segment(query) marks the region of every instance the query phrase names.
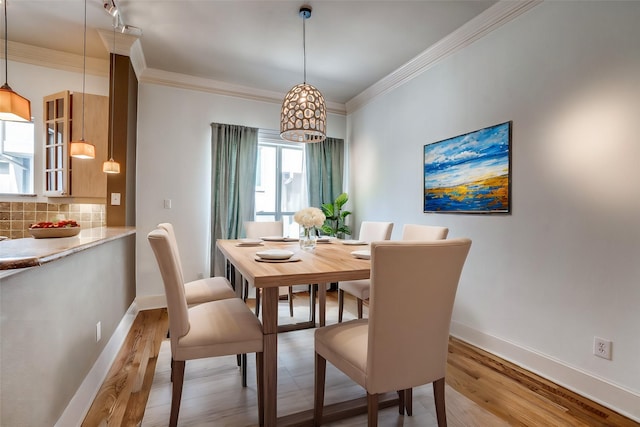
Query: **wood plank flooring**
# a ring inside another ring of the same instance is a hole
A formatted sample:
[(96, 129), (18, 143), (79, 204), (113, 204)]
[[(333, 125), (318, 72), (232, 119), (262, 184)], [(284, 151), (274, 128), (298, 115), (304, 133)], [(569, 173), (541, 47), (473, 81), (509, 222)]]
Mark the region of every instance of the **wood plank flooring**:
[[(604, 407), (488, 353), (453, 338), (450, 341), (446, 392), (448, 426), (618, 426), (623, 427), (640, 425)], [(171, 395), (169, 374), (170, 350), (166, 334), (168, 321), (165, 309), (139, 312), (123, 347), (84, 421), (83, 426), (167, 426)], [(255, 358), (249, 357), (248, 388), (242, 388), (240, 375), (235, 356), (191, 361), (187, 363), (179, 426), (220, 426), (236, 427), (257, 425)], [(313, 408), (313, 329), (279, 334), (278, 411), (280, 416)], [(414, 389), (414, 413), (412, 417), (400, 416), (396, 407), (380, 411), (380, 426), (437, 426), (431, 384)], [(348, 378), (328, 364), (325, 404), (337, 403), (346, 399), (364, 395), (363, 391)], [(308, 316), (308, 294), (296, 293), (294, 319), (289, 317), (287, 301), (280, 303), (280, 322), (284, 323), (305, 320)], [(329, 291), (327, 299), (327, 323), (334, 323), (337, 318), (337, 295)], [(366, 426), (366, 416), (358, 416), (325, 426)], [(355, 317), (355, 300), (346, 299), (345, 321)]]

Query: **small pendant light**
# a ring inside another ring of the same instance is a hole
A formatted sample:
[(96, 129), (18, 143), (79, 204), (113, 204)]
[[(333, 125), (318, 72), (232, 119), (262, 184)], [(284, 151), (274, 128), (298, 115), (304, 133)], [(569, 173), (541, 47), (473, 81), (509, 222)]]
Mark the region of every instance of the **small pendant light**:
[(85, 93), (86, 71), (86, 41), (87, 23), (86, 0), (84, 0), (84, 23), (83, 46), (83, 69), (82, 104), (82, 111), (81, 140), (71, 141), (70, 146), (70, 156), (79, 159), (95, 159), (95, 146), (89, 142), (85, 141), (84, 137), (85, 125)]
[(283, 102), (281, 112), (281, 123), (280, 128), (281, 138), (288, 141), (309, 143), (322, 142), (326, 137), (326, 106), (324, 98), (320, 91), (306, 82), (306, 40), (305, 21), (311, 17), (311, 8), (303, 5), (298, 12), (303, 21), (303, 60), (304, 76), (303, 83), (295, 86), (287, 93)]
[(30, 101), (12, 90), (8, 83), (8, 37), (7, 0), (4, 0), (4, 24), (5, 70), (5, 83), (0, 88), (0, 120), (17, 121), (31, 121), (31, 114)]
[(117, 18), (114, 18), (113, 27), (113, 47), (111, 71), (111, 92), (110, 96), (111, 118), (110, 147), (110, 156), (109, 160), (103, 163), (103, 172), (109, 174), (116, 174), (120, 173), (120, 164), (113, 159), (114, 122), (115, 86), (115, 68), (116, 64), (115, 60), (116, 50), (116, 34), (115, 32), (117, 24)]

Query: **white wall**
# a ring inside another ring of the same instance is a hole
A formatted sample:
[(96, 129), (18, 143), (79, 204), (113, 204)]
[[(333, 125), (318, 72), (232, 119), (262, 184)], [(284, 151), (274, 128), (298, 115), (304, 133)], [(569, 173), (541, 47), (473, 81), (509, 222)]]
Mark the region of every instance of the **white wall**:
[[(44, 157), (43, 152), (44, 140), (43, 97), (55, 93), (66, 90), (74, 92), (82, 92), (83, 74), (28, 64), (19, 62), (9, 61), (8, 66), (8, 82), (12, 89), (31, 102), (31, 112), (35, 126), (35, 159), (34, 190), (37, 196), (35, 200), (31, 198), (27, 200), (18, 196), (0, 196), (1, 201), (36, 201), (47, 202), (47, 198), (43, 196), (44, 180)], [(85, 86), (86, 93), (109, 96), (109, 78), (87, 74)], [(0, 67), (4, 68), (4, 60), (0, 60)]]
[[(640, 193), (639, 142), (640, 87), (640, 2), (606, 2), (546, 2), (443, 61), (417, 78), (348, 116), (348, 135), (352, 150), (351, 194), (356, 221), (377, 219), (395, 221), (394, 239), (399, 237), (403, 223), (439, 224), (450, 227), (450, 237), (468, 236), (474, 241), (458, 291), (452, 332), (640, 420)], [(422, 152), (426, 144), (509, 120), (513, 121), (512, 214), (507, 216), (422, 214)], [(613, 340), (613, 360), (609, 361), (592, 356), (593, 336)]]
[[(211, 175), (211, 122), (241, 125), (269, 129), (279, 129), (280, 105), (150, 84), (140, 83), (139, 89), (137, 156), (137, 188), (136, 211), (137, 245), (137, 302), (144, 307), (164, 304), (164, 291), (155, 259), (145, 236), (160, 222), (172, 222), (176, 230), (186, 280), (196, 280), (199, 274), (209, 275)], [(344, 138), (346, 130), (346, 120), (344, 116), (328, 115), (328, 132), (330, 136)], [(172, 199), (172, 209), (163, 209), (164, 199)]]

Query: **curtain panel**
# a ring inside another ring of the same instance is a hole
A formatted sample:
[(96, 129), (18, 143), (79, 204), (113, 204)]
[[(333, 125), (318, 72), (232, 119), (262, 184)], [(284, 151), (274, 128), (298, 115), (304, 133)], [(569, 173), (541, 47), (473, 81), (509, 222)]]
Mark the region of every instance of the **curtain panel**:
[(212, 123), (212, 152), (211, 219), (211, 238), (212, 246), (211, 251), (210, 270), (212, 275), (223, 276), (225, 269), (223, 256), (216, 248), (216, 239), (234, 239), (240, 237), (243, 221), (253, 219), (255, 199), (255, 186), (257, 163), (258, 129), (235, 125)]
[(309, 206), (320, 207), (322, 203), (332, 203), (343, 191), (344, 149), (344, 140), (342, 139), (328, 137), (322, 143), (311, 143), (306, 145), (306, 162), (309, 200)]

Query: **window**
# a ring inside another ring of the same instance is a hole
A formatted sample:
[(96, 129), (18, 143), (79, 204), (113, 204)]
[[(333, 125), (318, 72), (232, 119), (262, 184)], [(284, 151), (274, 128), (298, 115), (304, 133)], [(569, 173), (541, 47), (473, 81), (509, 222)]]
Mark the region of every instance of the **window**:
[(33, 122), (24, 122), (0, 121), (0, 193), (9, 194), (34, 194), (34, 126)]
[(306, 190), (304, 145), (283, 141), (276, 131), (261, 130), (258, 135), (258, 144), (257, 167), (255, 191), (255, 221), (272, 221), (283, 220), (284, 235), (297, 237), (299, 232), (298, 225), (293, 220), (293, 214), (306, 205), (307, 195)]

